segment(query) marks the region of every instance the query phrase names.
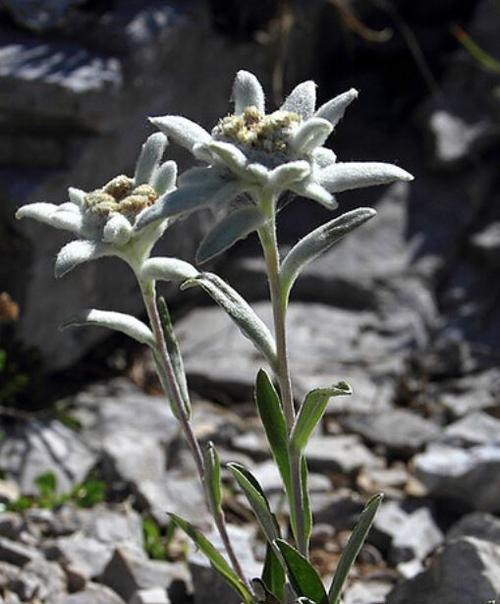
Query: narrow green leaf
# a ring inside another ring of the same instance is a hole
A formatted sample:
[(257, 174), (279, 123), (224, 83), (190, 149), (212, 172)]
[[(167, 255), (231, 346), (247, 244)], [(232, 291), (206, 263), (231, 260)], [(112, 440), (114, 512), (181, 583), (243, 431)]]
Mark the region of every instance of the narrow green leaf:
[(214, 512), (220, 512), (222, 500), (221, 475), (221, 469), (220, 460), (214, 445), (213, 442), (209, 442), (205, 450), (204, 455), (208, 496)]
[(372, 497), (367, 503), (355, 527), (339, 561), (329, 592), (328, 599), (330, 604), (337, 604), (340, 600), (343, 588), (351, 568), (355, 560), (359, 553), (374, 520), (375, 515), (383, 499), (383, 494), (379, 494)]
[(194, 286), (201, 286), (213, 299), (219, 305), (224, 309), (240, 330), (264, 355), (273, 369), (276, 368), (277, 361), (275, 341), (267, 327), (242, 296), (217, 275), (206, 272), (186, 280), (180, 288), (185, 289)]
[(217, 550), (212, 543), (188, 522), (175, 514), (171, 513), (169, 515), (173, 522), (189, 536), (198, 548), (202, 551), (209, 561), (214, 570), (221, 575), (230, 586), (236, 591), (246, 604), (252, 604), (253, 600), (251, 593), (232, 569), (221, 554)]
[(152, 332), (143, 322), (132, 316), (124, 313), (94, 309), (88, 309), (79, 312), (67, 320), (61, 325), (61, 330), (68, 327), (93, 326), (103, 327), (121, 332), (135, 340), (150, 347), (155, 350), (156, 344)]
[(348, 395), (352, 394), (352, 388), (345, 382), (341, 382), (330, 387), (316, 389), (309, 392), (306, 397), (298, 413), (291, 433), (290, 444), (295, 451), (302, 451), (304, 450), (313, 431), (325, 412), (327, 405), (331, 397)]
[(206, 236), (202, 241), (196, 253), (196, 262), (200, 264), (205, 262), (213, 258), (233, 246), (238, 240), (243, 239), (262, 225), (265, 219), (260, 209), (255, 206), (248, 206), (236, 210), (224, 217)]
[(188, 417), (191, 417), (191, 408), (185, 371), (180, 350), (177, 339), (174, 332), (170, 314), (164, 298), (160, 297), (158, 300), (158, 309), (168, 353), (170, 357), (174, 371), (177, 384), (182, 397), (183, 405)]
[(312, 531), (313, 522), (308, 487), (308, 470), (306, 458), (303, 456), (301, 459), (301, 480), (302, 502), (304, 521), (304, 533), (307, 546), (308, 546)]
[(291, 488), (290, 465), (288, 453), (288, 440), (286, 422), (279, 397), (266, 371), (260, 370), (257, 377), (255, 398), (257, 409), (263, 425), (271, 450), (273, 456), (279, 469), (287, 493), (291, 493)]
[(271, 544), (267, 543), (266, 555), (262, 572), (262, 580), (268, 590), (279, 602), (283, 602), (284, 598), (284, 593), (286, 578), (284, 569), (282, 564), (278, 558)]
[(279, 527), (275, 517), (272, 512), (264, 492), (255, 478), (244, 466), (236, 463), (230, 463), (226, 465), (243, 491), (247, 499), (268, 542), (272, 544), (274, 540), (280, 537)]
[(276, 543), (286, 563), (288, 577), (292, 586), (298, 597), (304, 597), (308, 598), (317, 604), (327, 604), (328, 600), (327, 595), (320, 577), (310, 562), (295, 549), (285, 541), (278, 539)]
[(298, 242), (290, 251), (284, 259), (280, 272), (284, 298), (287, 298), (294, 282), (304, 267), (320, 255), (328, 250), (344, 236), (374, 216), (377, 212), (371, 208), (360, 208), (348, 212), (314, 230)]

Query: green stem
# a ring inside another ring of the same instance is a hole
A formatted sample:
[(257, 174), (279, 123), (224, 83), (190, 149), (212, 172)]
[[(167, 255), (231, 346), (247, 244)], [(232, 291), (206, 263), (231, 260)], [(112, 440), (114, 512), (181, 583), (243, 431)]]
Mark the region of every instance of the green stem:
[(175, 415), (178, 419), (195, 462), (199, 477), (202, 484), (208, 509), (212, 512), (215, 524), (234, 570), (248, 589), (250, 588), (231, 543), (227, 530), (224, 513), (222, 510), (213, 510), (207, 495), (207, 480), (204, 460), (200, 445), (195, 434), (183, 403), (182, 394), (179, 387), (167, 347), (156, 300), (155, 284), (151, 281), (143, 283), (139, 280), (145, 306), (158, 349), (157, 368), (161, 382), (175, 410)]
[[(272, 198), (259, 200), (261, 207), (268, 217), (266, 224), (258, 231), (265, 259), (271, 300), (276, 341), (278, 362), (277, 375), (288, 434), (290, 436), (295, 418), (295, 408), (288, 360), (286, 322), (287, 301), (282, 292), (280, 273), (280, 262), (276, 232), (275, 211), (276, 200)], [(289, 453), (291, 476), (291, 493), (289, 493), (290, 504), (295, 522), (295, 537), (298, 549), (306, 557), (308, 553), (307, 540), (305, 533), (303, 500), (302, 495), (301, 462), (301, 455), (289, 447)]]

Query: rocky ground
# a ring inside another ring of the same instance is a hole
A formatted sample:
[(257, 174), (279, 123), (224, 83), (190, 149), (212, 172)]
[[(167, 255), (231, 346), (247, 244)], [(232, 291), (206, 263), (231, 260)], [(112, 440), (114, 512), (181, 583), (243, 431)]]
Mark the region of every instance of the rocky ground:
[[(500, 587), (500, 399), (498, 279), (500, 241), (498, 73), (483, 68), (451, 39), (451, 19), (466, 19), (467, 30), (480, 47), (500, 58), (499, 12), (491, 0), (472, 2), (434, 2), (432, 10), (421, 3), (397, 3), (429, 60), (432, 81), (408, 50), (408, 37), (397, 35), (386, 45), (338, 36), (338, 13), (315, 2), (315, 33), (322, 52), (314, 65), (324, 98), (354, 84), (363, 95), (336, 133), (335, 149), (343, 159), (396, 160), (416, 175), (414, 183), (340, 197), (342, 209), (375, 204), (379, 215), (310, 267), (296, 284), (289, 316), (291, 363), (297, 400), (313, 387), (344, 379), (353, 386), (353, 397), (334, 399), (307, 452), (315, 521), (312, 556), (325, 579), (333, 573), (343, 545), (367, 497), (382, 490), (387, 496), (351, 577), (344, 604), (480, 604), (499, 597)], [(142, 350), (132, 349), (119, 377), (87, 384), (54, 405), (50, 413), (2, 410), (0, 450), (0, 598), (9, 603), (88, 604), (238, 603), (201, 556), (168, 530), (168, 510), (205, 526), (208, 522), (192, 463), (174, 420), (153, 379), (150, 360)], [(201, 440), (214, 440), (224, 461), (240, 460), (254, 470), (286, 526), (280, 483), (255, 416), (252, 395), (254, 378), (263, 361), (224, 315), (201, 296), (175, 299), (173, 308), (194, 402), (195, 429)], [(32, 335), (47, 357), (58, 350), (53, 366), (78, 371), (71, 363), (103, 336), (96, 330), (84, 339), (54, 340), (55, 326), (72, 304), (107, 304), (116, 284), (128, 310), (136, 309), (135, 293), (113, 263), (53, 288), (49, 270), (58, 241), (46, 238), (39, 257), (9, 243), (3, 257), (30, 264), (35, 277), (27, 287), (4, 262), (6, 287), (30, 313), (21, 333)], [(4, 196), (14, 206), (15, 193), (54, 192), (75, 173), (93, 177), (92, 154), (115, 148), (117, 124), (109, 136), (99, 131), (107, 88), (97, 87), (96, 97), (80, 95), (66, 72), (58, 85), (47, 75), (46, 93), (61, 94), (51, 124), (64, 124), (84, 148), (72, 166), (48, 166), (36, 172), (35, 189), (21, 186), (33, 156), (33, 140), (46, 143), (48, 127), (29, 132), (30, 146), (16, 148), (16, 167), (2, 168)], [(104, 51), (105, 29), (98, 29), (90, 46), (101, 58), (81, 60), (120, 88), (122, 71), (129, 80), (122, 98), (143, 113), (155, 108), (131, 84), (141, 72), (152, 87), (157, 81), (149, 49), (161, 42), (166, 63), (178, 55), (164, 34), (169, 19), (160, 20), (152, 39), (140, 18), (131, 18), (125, 40), (139, 39), (142, 50), (131, 63), (129, 47)], [(252, 239), (236, 247), (233, 257), (214, 267), (251, 301), (265, 322), (271, 320), (263, 265)], [(236, 547), (249, 574), (257, 574), (265, 552), (245, 500), (225, 475), (225, 507)], [(215, 56), (227, 57), (215, 70), (233, 72), (233, 62), (252, 68), (264, 60), (246, 40), (229, 59), (223, 39), (188, 18), (169, 25), (177, 37), (192, 31), (191, 44), (210, 44)], [(311, 204), (295, 200), (280, 214), (283, 250), (308, 228), (328, 218)], [(25, 45), (7, 44), (11, 50), (0, 77), (11, 83), (17, 59), (29, 70)], [(26, 114), (0, 108), (0, 152), (9, 141), (9, 126)], [(89, 106), (76, 103), (78, 123), (59, 122), (64, 99), (95, 99)], [(371, 3), (353, 2), (363, 20), (377, 28), (383, 24)], [(158, 95), (157, 102), (180, 103), (194, 82), (188, 78), (170, 99)], [(211, 86), (211, 93), (224, 101), (231, 73)], [(193, 101), (193, 116), (210, 122), (209, 108)], [(195, 229), (183, 245), (175, 234), (175, 244), (189, 260)], [(42, 238), (42, 231), (26, 230), (18, 240)], [(29, 92), (35, 84), (27, 76), (16, 84)], [(340, 72), (333, 85), (329, 74), (334, 63)], [(206, 93), (201, 83), (190, 99)], [(49, 108), (34, 107), (45, 120)], [(129, 132), (130, 145), (143, 133)], [(93, 132), (80, 139), (83, 126)], [(216, 19), (221, 32), (230, 26)]]

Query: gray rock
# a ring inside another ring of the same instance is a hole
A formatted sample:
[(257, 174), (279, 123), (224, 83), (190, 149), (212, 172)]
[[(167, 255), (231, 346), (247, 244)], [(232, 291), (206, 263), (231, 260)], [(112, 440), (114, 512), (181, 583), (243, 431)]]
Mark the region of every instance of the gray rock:
[(96, 462), (96, 456), (82, 441), (79, 435), (56, 420), (44, 422), (32, 420), (15, 427), (0, 443), (0, 465), (9, 476), (16, 480), (22, 492), (26, 494), (39, 494), (35, 482), (36, 478), (45, 472), (53, 472), (57, 479), (57, 492), (62, 493), (68, 492), (75, 485), (83, 480)]
[(373, 495), (382, 491), (388, 497), (395, 499), (403, 498), (405, 494), (405, 488), (410, 478), (406, 465), (400, 462), (398, 462), (387, 468), (375, 468), (371, 467), (362, 470), (357, 478), (357, 486), (365, 493)]
[(0, 538), (0, 560), (17, 566), (23, 566), (41, 556), (40, 552), (33, 547), (19, 543), (3, 537), (4, 538)]
[(498, 268), (500, 265), (499, 257), (500, 245), (500, 222), (494, 222), (485, 227), (482, 231), (472, 236), (471, 241), (471, 245), (472, 249), (480, 259), (485, 261), (490, 268)]
[(499, 409), (500, 394), (500, 371), (495, 368), (475, 374), (466, 376), (462, 378), (448, 382), (441, 390), (440, 399), (441, 404), (455, 417), (458, 418), (477, 410), (491, 411), (495, 411)]
[(45, 31), (61, 25), (68, 10), (83, 3), (84, 0), (7, 0), (4, 3), (4, 9), (10, 12), (15, 20), (21, 25), (39, 32)]
[(29, 601), (34, 597), (44, 601), (52, 601), (66, 592), (66, 579), (65, 574), (60, 566), (56, 563), (47, 561), (40, 557), (32, 560), (24, 566), (16, 581), (11, 581), (8, 586), (12, 591), (18, 594), (22, 601)]
[(443, 109), (437, 109), (429, 116), (429, 129), (434, 141), (434, 160), (437, 165), (441, 167), (451, 167), (461, 163), (467, 159), (474, 147), (474, 144), (487, 129), (488, 125), (485, 123), (467, 123), (461, 116), (453, 114)]
[(388, 581), (376, 580), (357, 580), (350, 585), (344, 592), (342, 600), (345, 604), (384, 604), (386, 600), (386, 597), (393, 587), (393, 583)]
[(135, 490), (139, 490), (141, 482), (161, 482), (165, 479), (166, 457), (165, 450), (160, 447), (159, 443), (146, 433), (141, 433), (134, 429), (110, 433), (103, 444), (103, 450), (111, 467), (111, 472), (114, 479), (122, 480), (131, 484)]
[(356, 436), (344, 435), (338, 436), (313, 436), (309, 442), (306, 449), (306, 455), (308, 466), (312, 471), (321, 473), (332, 472), (341, 472), (347, 474), (353, 473), (364, 467), (372, 466), (376, 466), (380, 464), (380, 460), (373, 455), (360, 441)]
[(129, 601), (129, 604), (170, 604), (170, 600), (165, 590), (161, 588), (151, 588), (153, 589), (140, 590), (135, 593)]
[(19, 514), (14, 512), (2, 511), (0, 515), (0, 536), (9, 538), (7, 539), (15, 540), (19, 537), (24, 525), (22, 518)]
[(164, 526), (169, 523), (168, 513), (172, 512), (180, 515), (189, 521), (201, 524), (208, 522), (210, 516), (205, 501), (203, 493), (197, 475), (192, 474), (186, 475), (182, 472), (168, 471), (162, 481), (142, 481), (138, 486), (137, 491), (138, 505), (149, 512), (160, 525)]
[(115, 592), (104, 585), (89, 582), (84, 591), (64, 596), (53, 603), (56, 604), (125, 604), (123, 600)]
[(314, 526), (319, 525), (325, 525), (331, 527), (337, 531), (341, 531), (352, 530), (364, 506), (360, 496), (348, 490), (341, 489), (334, 492), (324, 493), (311, 493), (310, 502), (314, 520)]
[[(240, 604), (241, 600), (238, 595), (213, 569), (202, 553), (191, 548), (188, 558), (189, 568), (192, 576), (195, 604), (213, 604), (213, 602), (223, 602), (227, 604)], [(256, 562), (252, 552), (254, 536), (253, 531), (246, 528), (228, 525), (228, 532), (235, 551), (241, 563), (245, 575), (251, 577), (259, 577), (262, 565)], [(224, 549), (218, 533), (212, 533), (207, 536), (217, 549), (223, 553)]]
[(271, 455), (267, 441), (263, 431), (262, 430), (258, 432), (252, 431), (243, 432), (231, 440), (231, 444), (232, 448), (258, 461), (262, 461), (268, 459)]
[(110, 544), (105, 544), (93, 538), (84, 536), (79, 532), (67, 537), (61, 537), (51, 541), (47, 541), (43, 548), (46, 556), (50, 560), (56, 561), (63, 566), (69, 566), (74, 573), (78, 573), (87, 580), (99, 577), (102, 573), (112, 556), (114, 547)]
[(148, 436), (153, 441), (168, 447), (179, 431), (178, 422), (174, 417), (165, 398), (161, 396), (150, 396), (145, 394), (128, 380), (124, 379), (116, 379), (109, 382), (96, 384), (88, 388), (69, 401), (73, 410), (72, 414), (82, 425), (81, 435), (87, 443), (94, 448), (100, 449), (110, 436), (122, 433), (129, 435), (133, 432)]
[(111, 509), (104, 505), (98, 505), (89, 510), (84, 510), (81, 528), (82, 533), (89, 538), (93, 538), (102, 543), (116, 546), (121, 543), (125, 543), (136, 546), (141, 551), (144, 546), (144, 541), (141, 516), (134, 510), (127, 505), (120, 506), (115, 509)]
[(360, 435), (371, 443), (377, 445), (384, 445), (390, 452), (408, 455), (420, 450), (425, 444), (438, 437), (439, 429), (435, 424), (410, 411), (402, 409), (395, 409), (379, 413), (356, 415), (349, 415), (339, 420), (346, 430)]
[(424, 453), (418, 455), (413, 459), (413, 463), (416, 476), (425, 486), (431, 496), (449, 498), (464, 502), (472, 508), (479, 511), (496, 512), (500, 511), (500, 501), (498, 497), (500, 486), (500, 446), (477, 446), (466, 450), (457, 448), (436, 445), (431, 447)]
[(447, 445), (459, 447), (468, 447), (478, 445), (491, 445), (500, 444), (500, 420), (480, 411), (468, 414), (463, 418), (447, 426), (443, 434), (439, 439), (439, 442)]
[(368, 536), (368, 541), (376, 546), (380, 551), (384, 552), (388, 551), (393, 540), (403, 528), (409, 517), (409, 512), (403, 508), (400, 502), (394, 501), (384, 501), (380, 507), (375, 517), (372, 527)]
[(189, 579), (186, 569), (182, 564), (165, 562), (147, 559), (142, 552), (125, 547), (118, 547), (103, 572), (100, 580), (119, 594), (124, 600), (129, 601), (139, 589), (161, 588), (178, 594), (180, 590), (185, 592), (189, 583)]
[[(373, 407), (374, 402), (383, 407), (388, 405), (394, 390), (394, 377), (404, 372), (405, 349), (408, 355), (411, 338), (406, 327), (401, 326), (385, 331), (375, 315), (370, 312), (353, 312), (318, 304), (291, 303), (288, 314), (290, 362), (298, 397), (302, 398), (310, 389), (327, 385), (344, 378), (353, 386), (354, 394), (348, 402), (350, 407), (360, 405)], [(176, 324), (176, 331), (184, 356), (185, 364), (192, 387), (205, 394), (223, 391), (225, 395), (247, 399), (253, 395), (255, 377), (263, 361), (226, 315), (217, 308), (209, 307), (194, 310)], [(259, 303), (253, 307), (265, 322), (271, 323), (271, 310), (269, 304)], [(331, 409), (336, 409), (336, 401), (332, 401)]]
[(394, 534), (389, 552), (389, 558), (395, 564), (404, 563), (415, 559), (422, 561), (438, 547), (443, 542), (444, 537), (441, 531), (436, 524), (429, 510), (425, 508), (420, 508), (409, 515)]
[(447, 544), (444, 548), (434, 559), (429, 569), (409, 580), (405, 581), (396, 587), (389, 595), (387, 599), (388, 604), (405, 604), (409, 602), (413, 604), (468, 604), (472, 601), (479, 601), (484, 602), (495, 599), (500, 590), (500, 577), (498, 570), (500, 563), (500, 547), (471, 537), (461, 537)]
[(463, 517), (449, 529), (446, 535), (448, 541), (464, 536), (468, 536), (483, 540), (500, 546), (500, 519), (490, 514), (478, 512), (474, 512)]

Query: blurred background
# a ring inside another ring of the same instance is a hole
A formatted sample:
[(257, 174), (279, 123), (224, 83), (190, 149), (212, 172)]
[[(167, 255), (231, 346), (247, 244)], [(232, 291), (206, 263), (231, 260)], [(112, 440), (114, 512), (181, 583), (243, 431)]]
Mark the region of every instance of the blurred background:
[[(336, 540), (359, 508), (360, 497), (382, 488), (397, 506), (387, 509), (403, 522), (422, 522), (428, 546), (397, 545), (382, 526), (364, 559), (365, 567), (385, 570), (381, 594), (362, 601), (380, 601), (398, 580), (417, 576), (448, 530), (471, 511), (500, 513), (500, 281), (500, 3), (495, 0), (182, 0), (4, 0), (0, 2), (0, 423), (3, 427), (0, 457), (5, 502), (40, 496), (40, 488), (66, 493), (93, 475), (100, 502), (132, 501), (134, 513), (150, 514), (163, 553), (165, 508), (202, 505), (190, 491), (186, 459), (169, 417), (160, 417), (159, 391), (148, 355), (138, 346), (98, 329), (58, 331), (63, 320), (84, 306), (142, 314), (138, 293), (127, 269), (113, 258), (82, 266), (60, 281), (53, 278), (53, 260), (67, 236), (31, 221), (14, 222), (16, 207), (33, 201), (64, 202), (68, 185), (91, 191), (119, 173), (131, 174), (140, 145), (151, 131), (148, 115), (183, 114), (209, 129), (230, 110), (229, 95), (237, 69), (254, 71), (266, 89), (268, 106), (278, 106), (294, 85), (307, 78), (317, 82), (319, 104), (353, 86), (361, 92), (328, 142), (341, 160), (392, 161), (414, 174), (414, 182), (338, 195), (341, 212), (364, 204), (376, 207), (379, 215), (310, 267), (296, 286), (290, 311), (290, 343), (297, 398), (313, 387), (346, 378), (355, 390), (349, 403), (333, 403), (309, 461), (317, 477), (317, 517), (335, 531), (318, 536), (317, 556), (324, 575), (332, 571)], [(237, 454), (259, 466), (276, 492), (252, 409), (252, 384), (261, 360), (203, 294), (165, 288), (184, 352), (190, 385), (198, 404), (197, 428), (202, 438), (213, 438), (229, 456)], [(212, 266), (269, 318), (267, 287), (254, 234)], [(287, 199), (278, 221), (283, 251), (311, 229), (332, 217), (311, 200)], [(155, 252), (190, 260), (214, 217), (201, 212), (169, 230)], [(248, 515), (241, 501), (229, 493), (228, 503), (235, 526), (247, 525)], [(192, 164), (173, 142), (166, 151), (184, 169)], [(331, 501), (331, 485), (344, 489), (342, 497)], [(143, 421), (132, 430), (138, 403)], [(102, 576), (102, 567), (88, 572), (87, 580)]]

